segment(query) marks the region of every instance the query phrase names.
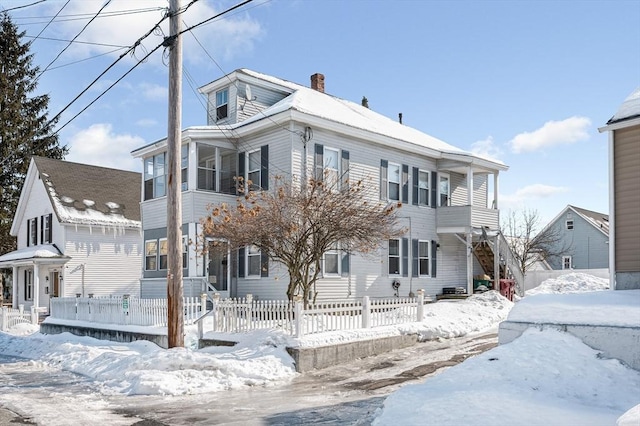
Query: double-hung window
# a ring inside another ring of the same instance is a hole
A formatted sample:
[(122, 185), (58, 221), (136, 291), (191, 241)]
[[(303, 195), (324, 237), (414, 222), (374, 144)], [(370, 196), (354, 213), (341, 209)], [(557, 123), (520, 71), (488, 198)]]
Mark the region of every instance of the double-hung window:
[(429, 276), (430, 272), (429, 271), (429, 267), (430, 261), (429, 257), (430, 249), (430, 245), (429, 241), (424, 241), (420, 240), (418, 243), (418, 260), (419, 276)]
[(260, 248), (254, 245), (252, 245), (247, 247), (247, 265), (248, 277), (261, 277), (261, 252)]
[(144, 190), (144, 199), (147, 200), (162, 197), (166, 195), (166, 153), (163, 152), (152, 157), (149, 157), (144, 160), (144, 177), (145, 181)]
[(563, 256), (563, 264), (562, 269), (572, 269), (573, 265), (572, 264), (572, 257), (570, 256)]
[(429, 172), (421, 170), (418, 173), (418, 205), (423, 206), (429, 206)]
[(394, 164), (388, 164), (388, 200), (400, 201), (401, 172), (400, 165)]
[(439, 174), (439, 206), (450, 206), (450, 179), (449, 175), (445, 174)]
[(145, 243), (145, 271), (154, 271), (158, 269), (157, 267), (158, 241), (156, 240), (146, 240)]
[(51, 225), (52, 219), (52, 213), (41, 217), (41, 244), (50, 244), (52, 241), (52, 232)]
[(166, 238), (163, 238), (159, 239), (159, 270), (165, 270), (167, 269), (168, 261), (167, 256), (168, 258), (168, 241)]
[(336, 190), (340, 189), (339, 188), (339, 178), (340, 174), (339, 165), (339, 151), (331, 148), (325, 147), (324, 150), (324, 170), (326, 181), (326, 187)]
[(388, 257), (388, 269), (389, 275), (400, 275), (401, 271), (400, 244), (400, 239), (390, 239), (388, 243), (389, 244)]
[(566, 229), (569, 230), (573, 230), (574, 226), (574, 224), (573, 220), (567, 220), (566, 223)]
[(228, 117), (228, 89), (224, 89), (216, 92), (216, 120), (224, 119)]
[(340, 275), (340, 258), (339, 251), (337, 245), (333, 245), (330, 249), (325, 252), (323, 256), (323, 272), (322, 270), (324, 276), (329, 275)]
[(32, 218), (34, 219), (29, 219), (27, 222), (28, 233), (27, 238), (27, 246), (34, 246), (38, 244), (38, 240), (37, 236), (38, 232), (37, 222), (37, 218)]
[(206, 145), (198, 144), (197, 152), (198, 160), (198, 176), (197, 189), (209, 191), (217, 191), (216, 182), (216, 147)]
[(185, 192), (188, 188), (188, 164), (189, 146), (190, 145), (186, 144), (181, 146), (181, 190)]
[(260, 189), (261, 183), (261, 150), (259, 149), (248, 153), (248, 166), (247, 177), (250, 185), (249, 189), (254, 190)]
[(33, 300), (33, 271), (31, 270), (25, 270), (24, 277), (24, 296), (26, 301), (30, 301)]

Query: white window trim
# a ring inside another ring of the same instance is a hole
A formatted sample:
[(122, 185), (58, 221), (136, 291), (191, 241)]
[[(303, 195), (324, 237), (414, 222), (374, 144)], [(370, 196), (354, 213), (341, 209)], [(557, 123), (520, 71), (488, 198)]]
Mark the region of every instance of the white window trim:
[(37, 224), (37, 218), (33, 218), (28, 220), (29, 238), (29, 246), (34, 246), (38, 245)]
[[(402, 276), (403, 271), (402, 270), (402, 240), (398, 238), (393, 238), (388, 240), (387, 255), (387, 272), (389, 276), (398, 277)], [(389, 269), (390, 261), (392, 256), (390, 252), (389, 241), (398, 241), (398, 255), (393, 255), (394, 258), (398, 257), (398, 273), (391, 273)]]
[[(338, 247), (327, 250), (323, 255), (322, 260), (322, 277), (340, 277), (342, 272), (341, 257), (341, 251)], [(326, 267), (325, 258), (326, 254), (337, 255), (337, 272), (327, 272)]]
[[(257, 250), (258, 248), (257, 254), (250, 254), (250, 246), (246, 246), (245, 253), (245, 279), (256, 280), (261, 278), (262, 274), (261, 275), (262, 261), (262, 256), (261, 249), (256, 246)], [(254, 275), (250, 274), (250, 257), (258, 257), (260, 266), (258, 275), (252, 274)]]
[[(562, 269), (564, 270), (568, 270), (573, 269), (573, 267), (572, 256), (563, 256), (562, 261)], [(569, 265), (569, 267), (568, 268), (564, 267), (566, 266), (566, 261), (568, 261)]]
[(33, 270), (27, 270), (27, 281), (25, 284), (25, 288), (26, 292), (25, 297), (25, 301), (33, 301)]
[[(389, 201), (400, 201), (402, 198), (402, 165), (395, 163), (388, 162), (387, 167), (387, 197)], [(398, 199), (391, 199), (391, 184), (398, 184)], [(398, 178), (397, 182), (392, 180), (392, 176), (391, 169), (393, 167), (398, 167)]]
[[(150, 240), (145, 240), (144, 245), (144, 265), (145, 271), (157, 271), (159, 267), (159, 244), (157, 239), (148, 239)], [(148, 243), (153, 241), (156, 245), (156, 251), (155, 256), (156, 260), (156, 268), (154, 269), (147, 269), (147, 258), (155, 255), (149, 255), (147, 253), (147, 243)]]
[[(257, 182), (251, 179), (251, 189), (257, 189), (261, 188), (261, 179), (262, 174), (261, 165), (261, 149), (257, 149), (246, 152), (246, 172), (245, 181), (248, 181), (251, 173), (258, 173), (258, 178)], [(258, 154), (259, 161), (258, 162), (258, 167), (254, 169), (250, 169), (251, 162), (250, 159), (250, 154)]]
[[(419, 207), (429, 207), (430, 205), (431, 189), (431, 172), (423, 169), (418, 169), (418, 201), (417, 203)], [(427, 188), (426, 201), (424, 204), (420, 202), (420, 174), (422, 173), (426, 174), (427, 178)]]
[(51, 242), (49, 238), (50, 231), (52, 224), (51, 225), (52, 220), (50, 220), (51, 216), (50, 217), (48, 214), (43, 216), (42, 225), (42, 244), (50, 244)]
[[(213, 121), (218, 121), (228, 119), (229, 117), (229, 87), (216, 91), (215, 96), (215, 120)], [(226, 104), (227, 108), (226, 115), (223, 117), (218, 117), (218, 109), (223, 106), (225, 106)], [(226, 101), (222, 103), (218, 104), (218, 95), (223, 93), (226, 92)]]
[[(431, 265), (430, 263), (431, 259), (430, 255), (431, 251), (431, 242), (428, 240), (418, 240), (418, 251), (417, 255), (418, 263), (418, 276), (421, 277), (430, 277), (431, 270)], [(420, 263), (421, 259), (426, 259), (427, 261), (427, 268), (428, 270), (426, 274), (423, 274), (420, 270)], [(426, 256), (420, 256), (420, 244), (422, 243), (426, 243), (427, 245), (427, 252)]]
[[(340, 188), (341, 166), (341, 150), (334, 148), (325, 146), (323, 149), (323, 154), (324, 162), (323, 166), (326, 173), (325, 178), (329, 179), (330, 172), (335, 172), (335, 182), (328, 181), (326, 182), (327, 186), (336, 190), (337, 192)], [(327, 152), (329, 151), (335, 154), (336, 163), (335, 168), (330, 166), (328, 162), (328, 157)]]
[[(438, 193), (438, 197), (437, 204), (438, 202), (438, 207), (442, 207), (450, 206), (451, 204), (451, 179), (449, 174), (445, 173), (439, 173), (438, 176), (437, 189)], [(442, 204), (442, 200), (441, 195), (442, 195), (440, 183), (442, 179), (443, 178), (447, 178), (448, 186), (447, 184), (448, 193), (446, 194), (448, 203), (444, 206)]]

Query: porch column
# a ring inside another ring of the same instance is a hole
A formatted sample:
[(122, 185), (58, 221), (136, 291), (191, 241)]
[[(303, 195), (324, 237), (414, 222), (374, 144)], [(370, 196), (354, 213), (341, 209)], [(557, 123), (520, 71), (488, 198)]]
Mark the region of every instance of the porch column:
[(18, 267), (13, 265), (12, 270), (12, 308), (15, 308), (14, 309), (18, 307)]
[(473, 255), (472, 253), (473, 249), (472, 240), (472, 236), (471, 232), (466, 233), (467, 257), (467, 294), (471, 295), (473, 292)]
[(40, 307), (39, 306), (39, 294), (40, 290), (39, 271), (39, 264), (34, 262), (34, 284), (33, 293), (34, 291), (33, 298), (33, 306), (36, 308)]
[(496, 171), (493, 176), (494, 176), (494, 209), (499, 209), (498, 199), (499, 187), (499, 178), (498, 180), (499, 175), (499, 171)]
[(468, 192), (467, 203), (469, 206), (473, 206), (473, 171), (471, 167), (467, 167), (467, 182)]

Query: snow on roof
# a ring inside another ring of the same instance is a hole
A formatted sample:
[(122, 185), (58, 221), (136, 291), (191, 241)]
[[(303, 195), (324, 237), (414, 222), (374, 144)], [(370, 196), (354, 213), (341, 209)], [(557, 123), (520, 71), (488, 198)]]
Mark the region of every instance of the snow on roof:
[(65, 258), (55, 245), (38, 245), (40, 246), (28, 247), (10, 252), (0, 256), (0, 262), (20, 260), (44, 258)]
[[(295, 92), (268, 108), (241, 123), (242, 125), (292, 109), (311, 115), (362, 130), (368, 131), (396, 139), (402, 140), (419, 146), (449, 153), (473, 155), (471, 152), (465, 151), (427, 134), (391, 119), (359, 104), (332, 96), (301, 85), (246, 69), (241, 69), (240, 72), (265, 81), (282, 86)], [(487, 159), (498, 164), (504, 164), (496, 159)]]
[(58, 219), (62, 223), (103, 226), (113, 226), (127, 228), (140, 228), (140, 191), (141, 173), (132, 172), (39, 157), (33, 157), (36, 165), (54, 208)]
[(629, 95), (621, 105), (618, 110), (615, 114), (606, 124), (610, 124), (632, 118), (640, 117), (640, 86), (636, 90)]

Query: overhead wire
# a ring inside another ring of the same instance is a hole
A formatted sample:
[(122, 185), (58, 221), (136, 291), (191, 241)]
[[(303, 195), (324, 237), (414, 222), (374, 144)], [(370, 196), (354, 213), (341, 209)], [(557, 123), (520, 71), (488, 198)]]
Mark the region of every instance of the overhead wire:
[(77, 37), (79, 37), (84, 31), (111, 2), (111, 0), (107, 0), (93, 17), (84, 26), (80, 31), (62, 50), (39, 74), (34, 78), (36, 82), (44, 72), (45, 73), (48, 69), (67, 49)]
[[(150, 8), (129, 9), (103, 12), (99, 18), (104, 18), (108, 17), (121, 16), (132, 14), (166, 10), (166, 7), (148, 7)], [(93, 15), (88, 13), (84, 13), (80, 14), (73, 14), (61, 15), (58, 17), (57, 22), (66, 22), (79, 20), (83, 20)], [(50, 18), (47, 16), (18, 16), (13, 19), (18, 20), (35, 19)], [(37, 21), (35, 22), (22, 22), (20, 26), (35, 25), (43, 24), (43, 21)]]
[[(156, 51), (162, 47), (170, 46), (174, 39), (178, 36), (204, 23), (222, 16), (254, 0), (246, 0), (209, 18), (172, 36), (167, 37), (158, 45), (149, 52), (140, 60), (129, 69), (129, 70), (103, 91), (92, 101), (52, 134), (58, 133), (109, 91), (112, 88), (129, 74)], [(65, 111), (101, 77), (111, 68), (115, 65), (115, 62), (109, 67), (86, 88), (60, 111), (50, 122), (57, 119)], [(139, 45), (139, 43), (157, 28), (159, 27), (159, 23), (136, 42), (127, 53)], [(168, 12), (160, 22), (169, 17)], [(194, 0), (187, 6), (189, 6), (199, 0)], [(124, 52), (116, 62), (120, 60), (125, 54)], [(184, 10), (177, 12), (177, 14), (183, 13)]]
[(67, 0), (67, 1), (59, 10), (47, 23), (38, 34), (32, 41), (33, 42), (39, 38), (40, 36), (56, 18), (63, 10), (69, 3), (72, 0)]
[(12, 7), (14, 8), (5, 9), (2, 11), (7, 12), (24, 8), (32, 6), (45, 2), (47, 0), (39, 0), (29, 4), (20, 6)]

